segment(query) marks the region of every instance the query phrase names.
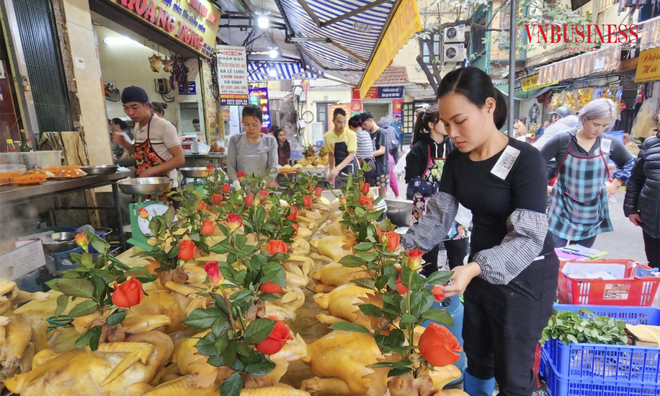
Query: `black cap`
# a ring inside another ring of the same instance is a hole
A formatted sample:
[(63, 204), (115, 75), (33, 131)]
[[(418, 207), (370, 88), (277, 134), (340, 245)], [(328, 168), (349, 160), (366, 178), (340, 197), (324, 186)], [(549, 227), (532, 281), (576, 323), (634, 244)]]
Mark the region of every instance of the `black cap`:
[(148, 95), (145, 90), (139, 87), (135, 86), (131, 86), (124, 89), (122, 93), (122, 103), (126, 104), (130, 102), (149, 103)]

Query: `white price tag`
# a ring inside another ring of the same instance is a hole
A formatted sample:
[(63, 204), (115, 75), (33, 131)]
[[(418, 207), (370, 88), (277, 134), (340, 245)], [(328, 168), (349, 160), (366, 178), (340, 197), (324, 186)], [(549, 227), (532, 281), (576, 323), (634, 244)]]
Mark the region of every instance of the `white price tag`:
[(611, 145), (611, 140), (609, 139), (602, 139), (601, 142), (601, 151), (606, 154), (608, 154), (610, 153)]
[(10, 280), (15, 280), (22, 277), (39, 268), (46, 265), (45, 257), (41, 240), (37, 240), (21, 246), (9, 252), (0, 255), (0, 277)]
[(511, 170), (517, 159), (521, 151), (511, 146), (507, 146), (499, 159), (491, 171), (492, 174), (503, 180), (505, 180)]

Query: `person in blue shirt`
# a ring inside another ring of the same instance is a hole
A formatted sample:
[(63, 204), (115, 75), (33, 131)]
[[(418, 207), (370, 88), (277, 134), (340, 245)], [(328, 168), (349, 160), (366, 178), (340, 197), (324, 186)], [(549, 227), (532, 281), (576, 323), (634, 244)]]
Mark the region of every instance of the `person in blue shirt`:
[(399, 147), (401, 147), (402, 146), (403, 128), (402, 124), (401, 115), (397, 114), (394, 117), (394, 122), (390, 125), (396, 130), (399, 142)]

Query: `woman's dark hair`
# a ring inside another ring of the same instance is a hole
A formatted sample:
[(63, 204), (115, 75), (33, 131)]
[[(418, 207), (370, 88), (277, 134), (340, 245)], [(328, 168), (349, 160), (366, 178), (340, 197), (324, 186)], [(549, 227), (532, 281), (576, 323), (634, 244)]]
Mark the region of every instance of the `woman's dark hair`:
[(362, 128), (362, 121), (360, 117), (360, 115), (355, 115), (351, 117), (348, 122), (349, 126), (353, 128)]
[(494, 122), (497, 129), (501, 129), (504, 125), (507, 119), (507, 107), (506, 100), (502, 92), (495, 88), (490, 77), (483, 71), (474, 67), (465, 67), (453, 71), (447, 74), (442, 80), (437, 92), (437, 99), (440, 99), (446, 95), (453, 92), (459, 93), (465, 97), (472, 103), (479, 108), (483, 107), (487, 98), (492, 98), (496, 100), (496, 108), (494, 114)]
[(127, 123), (119, 118), (113, 118), (112, 121), (113, 124), (118, 125), (119, 125), (122, 130), (127, 130), (128, 128), (128, 127)]
[(422, 138), (423, 135), (428, 135), (430, 132), (428, 125), (429, 123), (433, 123), (434, 125), (440, 121), (440, 119), (437, 107), (431, 106), (424, 111), (420, 113), (417, 117), (416, 123), (414, 127), (414, 131), (412, 140), (411, 145), (413, 145)]
[(165, 109), (167, 109), (167, 105), (166, 103), (158, 102), (152, 102), (151, 105), (155, 112), (162, 113), (164, 113)]
[(272, 129), (272, 133), (275, 138), (278, 138), (279, 133), (281, 132), (285, 132), (284, 129), (277, 127), (276, 127)]
[(243, 108), (242, 113), (242, 118), (244, 119), (249, 116), (257, 118), (260, 122), (263, 122), (263, 118), (261, 109), (259, 106), (253, 105), (248, 105)]

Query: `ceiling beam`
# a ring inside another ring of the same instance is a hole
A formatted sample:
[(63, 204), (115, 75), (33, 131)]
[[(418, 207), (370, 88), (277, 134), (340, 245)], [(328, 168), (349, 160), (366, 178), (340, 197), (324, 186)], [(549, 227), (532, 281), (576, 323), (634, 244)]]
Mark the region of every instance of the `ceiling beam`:
[(363, 12), (369, 10), (382, 4), (391, 1), (389, 0), (376, 0), (376, 1), (348, 12), (337, 17), (331, 19), (316, 25), (320, 27), (326, 27), (333, 24), (349, 18), (353, 16)]
[(307, 13), (313, 21), (318, 27), (322, 27), (322, 23), (318, 17), (311, 8), (306, 2), (305, 0), (298, 0), (298, 1), (301, 6)]
[(335, 41), (336, 40), (329, 39), (329, 43), (335, 46), (348, 54), (365, 63), (366, 65), (367, 61), (367, 60), (361, 56), (352, 51), (341, 44)]

